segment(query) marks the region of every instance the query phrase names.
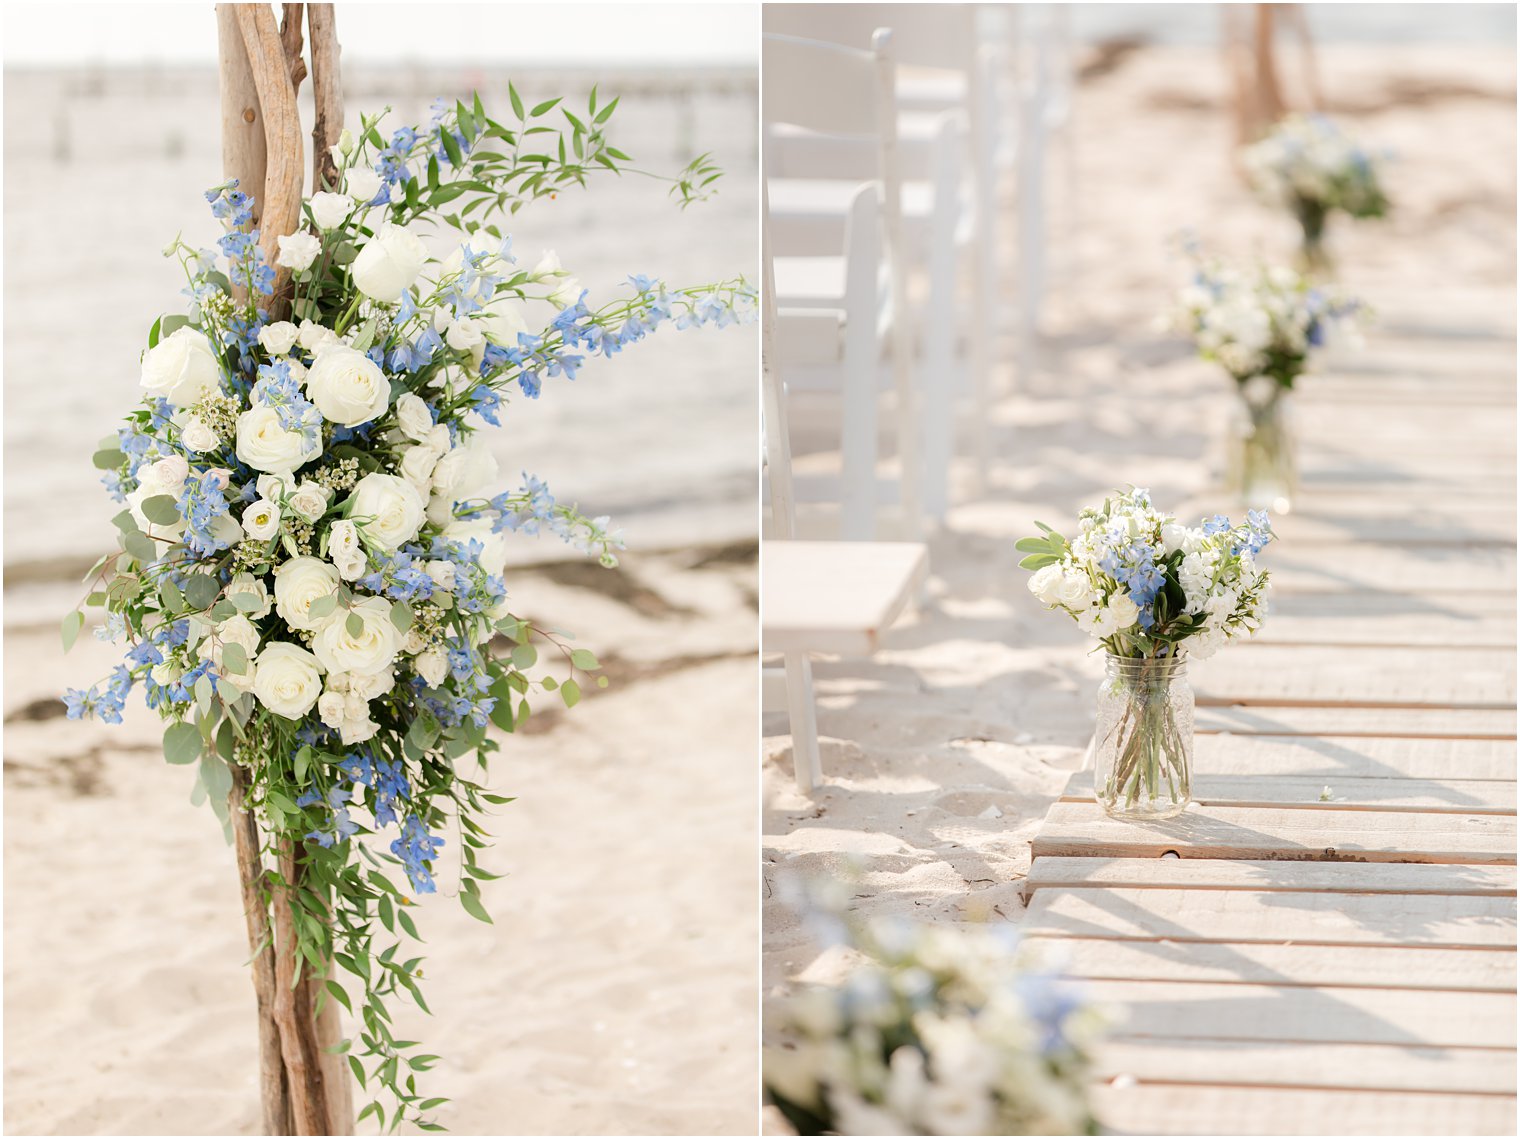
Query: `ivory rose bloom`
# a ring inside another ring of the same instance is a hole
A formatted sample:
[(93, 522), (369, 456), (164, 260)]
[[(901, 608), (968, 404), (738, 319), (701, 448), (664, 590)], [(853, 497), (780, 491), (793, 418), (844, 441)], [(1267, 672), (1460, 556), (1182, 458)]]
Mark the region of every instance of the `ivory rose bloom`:
[(442, 457), (433, 471), (433, 485), (435, 493), (451, 498), (451, 503), (485, 495), (499, 480), (499, 467), (483, 435), (476, 433)]
[(203, 454), (217, 448), (219, 441), (212, 429), (199, 419), (192, 416), (185, 421), (181, 434), (181, 440), (187, 450), (197, 454)]
[(272, 712), (293, 720), (300, 719), (315, 705), (322, 691), (320, 663), (313, 654), (295, 644), (287, 642), (274, 642), (265, 647), (258, 655), (253, 687), (254, 693), (262, 704)]
[(400, 477), (376, 472), (367, 475), (358, 482), (353, 495), (351, 517), (371, 543), (387, 550), (394, 550), (417, 535), (425, 519), (425, 503), (416, 488)]
[[(255, 658), (258, 652), (261, 637), (257, 629), (246, 616), (237, 614), (221, 622), (212, 635), (206, 637), (199, 646), (199, 656), (211, 660), (217, 667), (221, 682), (229, 684), (241, 692), (252, 691), (255, 677)], [(244, 652), (247, 662), (241, 674), (224, 666), (225, 646), (236, 643)]]
[[(345, 672), (359, 674), (375, 674), (387, 669), (394, 661), (401, 645), (401, 636), (391, 618), (391, 602), (381, 597), (371, 596), (355, 602), (349, 610), (336, 612), (335, 618), (318, 629), (313, 639), (313, 650), (322, 666), (330, 672)], [(357, 618), (360, 628), (357, 634), (349, 631), (350, 618)]]
[(401, 477), (416, 488), (420, 494), (426, 495), (432, 486), (432, 474), (440, 457), (440, 453), (429, 446), (414, 446), (403, 453), (399, 468)]
[(334, 344), (321, 348), (309, 369), (305, 381), (308, 396), (327, 420), (349, 428), (370, 421), (384, 412), (389, 403), (390, 384), (381, 369), (363, 353), (346, 346)]
[(1062, 571), (1059, 564), (1053, 563), (1043, 567), (1034, 573), (1028, 582), (1028, 589), (1043, 603), (1050, 607), (1058, 602), (1056, 590), (1062, 578)]
[(432, 415), (426, 403), (418, 396), (408, 391), (397, 398), (396, 405), (396, 415), (400, 429), (407, 438), (418, 443), (426, 442), (434, 425)]
[(288, 235), (282, 235), (277, 238), (279, 250), (276, 260), (278, 265), (300, 272), (310, 267), (321, 251), (321, 242), (313, 235), (304, 231)]
[(442, 649), (434, 647), (418, 655), (413, 662), (416, 671), (430, 687), (436, 687), (441, 684), (448, 674), (447, 656)]
[(254, 577), (250, 572), (235, 575), (226, 588), (226, 594), (229, 600), (240, 594), (250, 594), (257, 602), (252, 608), (246, 609), (239, 605), (240, 611), (253, 620), (261, 619), (271, 611), (272, 605), (267, 587), (262, 577)]
[(1121, 631), (1130, 627), (1135, 624), (1139, 616), (1139, 609), (1127, 593), (1117, 592), (1109, 599), (1108, 610), (1114, 621), (1114, 627)]
[(314, 630), (339, 617), (337, 610), (323, 618), (312, 618), (310, 611), (313, 603), (336, 592), (340, 577), (334, 567), (316, 557), (300, 556), (283, 563), (274, 572), (275, 611), (291, 628), (299, 630)]
[(342, 225), (354, 208), (354, 200), (347, 195), (325, 191), (314, 193), (309, 200), (309, 206), (314, 220), (319, 228), (327, 231)]
[(329, 532), (327, 554), (343, 580), (352, 581), (364, 576), (367, 566), (367, 555), (361, 541), (358, 529), (351, 520), (339, 520), (333, 524)]
[(179, 456), (169, 456), (147, 465), (139, 471), (139, 487), (127, 495), (127, 503), (135, 522), (143, 532), (163, 537), (181, 534), (184, 527), (183, 520), (168, 526), (150, 522), (141, 508), (146, 499), (160, 496), (179, 497), (183, 492), (189, 469), (186, 460)]
[(368, 298), (384, 303), (395, 303), (417, 279), (427, 259), (426, 248), (418, 237), (403, 226), (388, 223), (359, 250), (350, 269), (355, 287)]
[(238, 416), (236, 427), (236, 455), (240, 460), (256, 470), (267, 472), (291, 472), (321, 455), (321, 439), (316, 432), (307, 433), (300, 430), (288, 430), (283, 427), (277, 409), (256, 405)]
[(298, 331), (298, 340), (302, 348), (309, 352), (314, 352), (325, 344), (340, 343), (339, 339), (333, 331), (308, 319), (302, 321)]
[(348, 171), (346, 175), (346, 188), (355, 200), (362, 204), (370, 204), (379, 192), (382, 183), (380, 177), (371, 168), (357, 167)]
[(258, 342), (273, 356), (280, 356), (288, 354), (297, 342), (299, 331), (297, 326), (289, 321), (278, 321), (266, 325), (259, 333)]
[(150, 394), (164, 398), (177, 407), (192, 407), (205, 396), (220, 392), (220, 363), (207, 337), (199, 331), (188, 326), (181, 326), (144, 354), (141, 367), (141, 384)]
[(331, 489), (313, 481), (305, 480), (288, 497), (287, 504), (292, 511), (306, 522), (314, 523), (324, 515), (330, 502), (332, 494)]

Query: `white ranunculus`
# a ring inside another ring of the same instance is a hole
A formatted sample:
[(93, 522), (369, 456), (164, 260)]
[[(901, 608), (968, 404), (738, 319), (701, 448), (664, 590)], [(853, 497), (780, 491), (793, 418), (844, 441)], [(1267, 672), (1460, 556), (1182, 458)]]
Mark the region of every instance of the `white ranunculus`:
[(289, 321), (278, 321), (266, 325), (258, 334), (258, 341), (272, 357), (287, 355), (296, 344), (299, 334), (298, 326)]
[(503, 575), (509, 550), (507, 533), (492, 533), (494, 520), (488, 516), (473, 519), (455, 520), (446, 527), (443, 535), (447, 540), (466, 545), (472, 540), (479, 541), (484, 549), (478, 563), (490, 574)]
[(403, 434), (414, 442), (422, 443), (426, 441), (434, 425), (432, 415), (425, 401), (413, 393), (407, 392), (397, 398), (395, 408), (398, 424)]
[(316, 703), (322, 691), (319, 661), (315, 656), (298, 645), (287, 642), (275, 642), (266, 646), (258, 655), (253, 689), (260, 702), (272, 712), (293, 720), (302, 718)]
[(288, 430), (282, 427), (277, 409), (256, 405), (238, 416), (236, 428), (236, 455), (240, 460), (256, 470), (267, 472), (291, 472), (321, 455), (320, 437), (314, 432), (309, 436), (299, 430)]
[(425, 502), (416, 488), (400, 477), (376, 472), (369, 474), (358, 482), (352, 500), (351, 518), (361, 529), (370, 542), (386, 550), (394, 550), (417, 535), (425, 519)]
[(166, 399), (177, 407), (192, 407), (205, 396), (218, 393), (221, 387), (221, 370), (218, 358), (209, 340), (203, 333), (189, 326), (181, 326), (144, 354), (141, 367), (141, 386), (152, 394)]
[(314, 352), (323, 345), (340, 342), (336, 334), (331, 330), (306, 318), (300, 324), (298, 334), (298, 340), (302, 348), (309, 352)]
[(346, 189), (359, 204), (371, 203), (380, 190), (382, 179), (373, 169), (366, 167), (356, 167), (346, 172)]
[(420, 239), (403, 226), (388, 223), (360, 249), (350, 269), (354, 286), (367, 297), (383, 303), (395, 303), (417, 279), (427, 258), (427, 251)]
[(483, 435), (478, 433), (471, 436), (463, 443), (455, 447), (440, 459), (433, 472), (433, 486), (435, 493), (450, 497), (455, 502), (482, 496), (494, 487), (499, 478), (498, 465)]
[(441, 648), (433, 647), (416, 656), (413, 663), (416, 671), (430, 687), (438, 687), (448, 675), (448, 667), (447, 656)]
[(1052, 605), (1058, 601), (1056, 589), (1062, 577), (1062, 571), (1059, 563), (1053, 563), (1043, 567), (1032, 575), (1028, 581), (1028, 588), (1043, 604)]
[(315, 557), (299, 556), (283, 563), (274, 572), (275, 611), (291, 628), (301, 630), (315, 630), (341, 616), (336, 609), (325, 617), (313, 618), (310, 612), (312, 604), (321, 598), (334, 595), (339, 585), (339, 575), (334, 567)]
[(256, 578), (250, 572), (235, 575), (226, 588), (226, 595), (230, 600), (239, 594), (248, 594), (253, 596), (257, 604), (250, 608), (239, 606), (239, 610), (252, 620), (261, 619), (271, 611), (272, 605), (267, 586), (261, 577)]
[(261, 541), (270, 539), (280, 532), (281, 514), (278, 504), (267, 499), (260, 499), (245, 509), (242, 515), (242, 525), (248, 537)]
[(309, 397), (326, 419), (347, 428), (371, 421), (384, 412), (389, 403), (390, 383), (379, 366), (363, 353), (347, 346), (332, 344), (318, 352), (306, 375), (305, 386)]
[(1117, 592), (1110, 597), (1108, 604), (1108, 611), (1113, 620), (1115, 629), (1121, 631), (1129, 628), (1135, 624), (1139, 615), (1139, 609), (1126, 592)]
[(198, 418), (192, 416), (186, 420), (181, 433), (181, 440), (187, 450), (200, 455), (213, 450), (218, 446), (219, 441), (213, 430)]
[(277, 241), (279, 250), (276, 260), (277, 264), (297, 272), (305, 270), (315, 261), (321, 250), (321, 242), (313, 235), (305, 231), (299, 231), (293, 234), (278, 236)]
[(415, 487), (421, 495), (427, 495), (432, 486), (432, 473), (440, 457), (439, 452), (428, 446), (416, 446), (407, 449), (403, 454), (399, 467), (401, 477)]
[[(364, 675), (381, 672), (392, 664), (401, 647), (401, 636), (391, 617), (392, 603), (385, 598), (372, 596), (355, 602), (347, 611), (339, 611), (333, 620), (318, 629), (313, 639), (313, 652), (326, 670)], [(359, 628), (358, 634), (350, 632), (349, 623), (357, 617)]]
[(367, 569), (367, 555), (354, 522), (347, 520), (339, 520), (333, 524), (329, 532), (327, 553), (343, 580), (352, 581), (364, 576)]
[(310, 480), (305, 480), (300, 483), (294, 491), (289, 494), (287, 504), (292, 511), (306, 522), (313, 523), (320, 519), (327, 510), (333, 492), (329, 488)]
[(354, 199), (345, 194), (323, 191), (313, 194), (309, 201), (309, 206), (312, 216), (318, 227), (324, 230), (331, 230), (341, 225), (353, 211), (355, 203)]

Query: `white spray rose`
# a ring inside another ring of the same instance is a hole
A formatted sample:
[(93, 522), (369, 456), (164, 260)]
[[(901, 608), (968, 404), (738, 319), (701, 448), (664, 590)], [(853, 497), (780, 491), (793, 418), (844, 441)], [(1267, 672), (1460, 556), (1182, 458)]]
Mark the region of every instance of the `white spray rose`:
[(484, 348), (485, 335), (482, 326), (474, 320), (467, 319), (450, 322), (444, 337), (448, 346), (459, 351), (472, 351), (478, 347)]
[(394, 671), (390, 666), (377, 671), (368, 673), (353, 673), (348, 676), (349, 693), (357, 695), (367, 702), (391, 691), (395, 687)]
[(209, 340), (202, 332), (188, 326), (181, 326), (144, 354), (141, 369), (141, 385), (151, 394), (164, 398), (177, 407), (191, 407), (206, 396), (220, 391), (220, 364)]
[(331, 489), (313, 481), (305, 480), (288, 497), (287, 504), (294, 513), (306, 522), (314, 523), (325, 514), (332, 496)]
[(307, 319), (302, 321), (298, 333), (298, 340), (302, 348), (309, 352), (314, 352), (326, 344), (341, 343), (336, 334), (326, 327)]
[(405, 436), (415, 442), (422, 443), (426, 441), (434, 425), (431, 413), (425, 401), (413, 393), (407, 392), (398, 397), (395, 406), (399, 428)]
[(371, 203), (381, 189), (382, 179), (373, 169), (365, 167), (356, 167), (346, 173), (346, 189), (358, 203), (365, 204)]
[(319, 717), (326, 726), (335, 730), (340, 730), (345, 720), (346, 698), (345, 694), (327, 689), (318, 699), (317, 706)]
[(270, 711), (290, 719), (300, 719), (315, 705), (322, 691), (320, 675), (321, 667), (316, 657), (296, 644), (285, 642), (274, 642), (259, 652), (253, 687), (256, 696)]
[(426, 495), (432, 487), (432, 473), (440, 457), (439, 452), (428, 446), (416, 446), (407, 449), (403, 454), (399, 467), (401, 477), (417, 489), (420, 495)]
[(243, 462), (256, 470), (268, 472), (290, 472), (321, 455), (321, 437), (314, 432), (309, 436), (299, 430), (288, 430), (282, 427), (277, 409), (256, 405), (238, 416), (236, 428), (236, 455)]
[(327, 420), (349, 428), (368, 422), (384, 412), (389, 402), (390, 384), (381, 369), (363, 353), (346, 346), (334, 344), (325, 347), (318, 353), (307, 374), (305, 386), (312, 401)]
[(283, 563), (274, 572), (275, 611), (291, 628), (301, 630), (314, 630), (340, 617), (336, 610), (322, 618), (313, 618), (310, 611), (313, 603), (322, 598), (334, 595), (339, 585), (339, 576), (334, 567), (314, 557), (300, 556)]
[(297, 272), (305, 270), (315, 261), (321, 250), (321, 242), (313, 235), (303, 230), (296, 233), (278, 236), (277, 241), (279, 250), (276, 260), (277, 264)]
[(255, 601), (251, 606), (238, 605), (239, 610), (252, 620), (261, 619), (271, 611), (272, 605), (267, 587), (263, 579), (246, 572), (235, 575), (226, 588), (226, 594), (230, 601), (243, 594), (250, 595)]
[(353, 495), (351, 517), (372, 543), (386, 550), (394, 550), (417, 535), (425, 519), (425, 502), (416, 488), (400, 477), (376, 472), (369, 474), (359, 481)]
[(1062, 577), (1060, 564), (1052, 563), (1035, 572), (1028, 581), (1028, 589), (1045, 605), (1054, 605), (1058, 602), (1057, 589)]
[(1120, 591), (1111, 596), (1108, 603), (1108, 611), (1113, 621), (1115, 629), (1121, 631), (1129, 628), (1135, 624), (1139, 615), (1139, 609), (1127, 593)]
[(367, 297), (383, 303), (395, 303), (417, 279), (427, 258), (427, 251), (420, 239), (403, 226), (388, 223), (361, 248), (351, 266), (352, 279), (356, 288)]
[[(198, 652), (202, 658), (211, 660), (217, 668), (222, 682), (229, 684), (240, 692), (252, 691), (255, 674), (255, 660), (261, 639), (258, 630), (247, 617), (237, 614), (217, 624), (214, 634), (201, 641)], [(241, 673), (235, 672), (224, 666), (225, 646), (237, 644), (244, 652), (246, 663)]]
[(181, 440), (185, 447), (193, 453), (202, 454), (216, 449), (219, 443), (217, 436), (211, 428), (198, 418), (192, 416), (186, 420), (181, 433)]
[(1060, 584), (1054, 590), (1057, 603), (1076, 611), (1082, 610), (1088, 606), (1092, 597), (1091, 583), (1085, 573), (1075, 570), (1063, 574)]
[(329, 532), (327, 553), (343, 580), (353, 581), (363, 576), (367, 569), (367, 555), (354, 522), (344, 519), (334, 523)]
[(423, 569), (438, 588), (447, 591), (453, 590), (455, 584), (456, 566), (452, 561), (438, 559), (427, 561), (424, 565)]
[[(313, 639), (313, 652), (327, 671), (366, 674), (381, 672), (392, 664), (401, 646), (401, 636), (391, 618), (392, 603), (383, 598), (371, 596), (358, 601), (347, 612), (339, 612), (334, 619), (318, 630)], [(355, 620), (359, 632), (351, 632), (349, 626)]]
[(448, 675), (448, 664), (446, 655), (441, 648), (433, 647), (418, 655), (413, 662), (416, 671), (430, 687), (438, 687)]
[(287, 355), (297, 342), (299, 330), (295, 324), (289, 321), (278, 321), (266, 325), (258, 334), (258, 342), (273, 356)]
[(341, 225), (352, 212), (355, 204), (354, 200), (347, 195), (325, 191), (314, 193), (308, 201), (312, 216), (318, 227), (324, 230), (331, 230)]
[(495, 458), (482, 434), (476, 433), (442, 457), (433, 471), (434, 493), (451, 498), (451, 503), (481, 496), (493, 488), (499, 478), (499, 469)]
[(242, 515), (242, 525), (247, 536), (253, 539), (262, 541), (272, 538), (280, 532), (281, 512), (277, 504), (266, 499), (260, 499), (245, 509)]

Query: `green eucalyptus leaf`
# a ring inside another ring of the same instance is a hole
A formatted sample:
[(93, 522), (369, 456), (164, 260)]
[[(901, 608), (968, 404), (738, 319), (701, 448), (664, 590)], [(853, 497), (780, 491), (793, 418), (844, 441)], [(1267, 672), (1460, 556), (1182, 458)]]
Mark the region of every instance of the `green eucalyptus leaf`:
[(141, 505), (142, 512), (149, 521), (158, 525), (173, 526), (182, 519), (175, 499), (168, 495), (157, 495), (145, 499)]
[(595, 671), (600, 667), (596, 654), (586, 649), (580, 648), (572, 651), (571, 660), (573, 667), (582, 671)]
[(75, 610), (64, 617), (61, 624), (61, 634), (63, 650), (66, 653), (70, 651), (76, 642), (79, 633), (82, 629), (85, 622), (84, 614), (80, 611)]
[(166, 760), (172, 764), (185, 765), (195, 762), (202, 753), (203, 743), (200, 730), (196, 725), (186, 722), (172, 724), (166, 729), (163, 739), (163, 749)]
[(363, 634), (365, 628), (363, 619), (358, 613), (350, 612), (345, 621), (345, 628), (349, 636), (357, 638)]
[(215, 602), (221, 591), (220, 585), (214, 577), (204, 574), (196, 574), (189, 577), (184, 588), (184, 597), (190, 607), (198, 611), (205, 610)]
[(123, 451), (114, 448), (100, 450), (94, 453), (92, 461), (94, 467), (103, 470), (114, 470), (120, 467), (127, 461), (127, 457)]
[(573, 680), (567, 680), (560, 687), (560, 694), (567, 708), (572, 708), (580, 701), (581, 691), (578, 684)]

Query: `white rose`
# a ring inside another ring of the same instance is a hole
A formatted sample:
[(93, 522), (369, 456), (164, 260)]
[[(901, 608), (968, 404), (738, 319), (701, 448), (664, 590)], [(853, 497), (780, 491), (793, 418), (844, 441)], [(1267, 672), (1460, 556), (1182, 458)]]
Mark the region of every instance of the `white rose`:
[(490, 575), (503, 575), (509, 550), (506, 532), (492, 533), (494, 519), (487, 517), (453, 521), (445, 528), (443, 536), (450, 541), (466, 545), (472, 540), (479, 541), (484, 549), (478, 562)]
[(477, 433), (442, 457), (433, 471), (433, 486), (436, 493), (449, 497), (455, 502), (481, 496), (493, 487), (499, 478), (498, 465), (483, 435)]
[(388, 667), (373, 673), (354, 673), (349, 675), (349, 690), (367, 702), (391, 691), (395, 687), (394, 670)]
[(305, 384), (308, 396), (327, 420), (348, 427), (369, 422), (385, 411), (390, 398), (390, 384), (381, 369), (363, 353), (349, 347), (335, 344), (324, 347), (317, 355), (307, 374)]
[[(498, 346), (513, 348), (518, 347), (518, 335), (531, 331), (522, 312), (522, 305), (512, 294), (502, 293), (486, 304), (474, 318), (485, 338)], [(472, 359), (477, 371), (483, 361), (485, 345), (483, 341), (472, 349)]]
[[(252, 690), (255, 674), (254, 661), (259, 649), (260, 635), (257, 629), (247, 617), (238, 614), (221, 622), (216, 628), (214, 636), (209, 636), (200, 644), (199, 655), (210, 660), (216, 665), (222, 682), (229, 684), (242, 693)], [(224, 649), (229, 644), (235, 644), (243, 649), (246, 659), (244, 670), (240, 673), (229, 670), (224, 663)]]
[(432, 415), (425, 401), (413, 393), (407, 392), (398, 397), (395, 405), (396, 415), (400, 429), (405, 436), (415, 442), (422, 443), (426, 441), (434, 425)]
[(344, 194), (323, 191), (313, 194), (308, 203), (312, 216), (318, 227), (324, 230), (331, 230), (341, 225), (353, 210), (355, 204), (354, 199)]
[(414, 624), (408, 631), (403, 641), (403, 652), (409, 655), (415, 655), (424, 651), (428, 643), (426, 636)]
[(1059, 564), (1053, 563), (1043, 567), (1032, 575), (1028, 582), (1028, 589), (1045, 605), (1053, 605), (1057, 602), (1056, 588), (1062, 577), (1062, 571)]
[(439, 452), (428, 446), (415, 446), (403, 453), (399, 468), (401, 477), (416, 488), (421, 495), (426, 495), (432, 486), (432, 474), (440, 457)]
[(374, 737), (379, 732), (379, 725), (372, 720), (366, 716), (346, 719), (339, 728), (340, 738), (343, 745), (352, 746), (362, 743)]
[(367, 566), (367, 556), (362, 544), (357, 527), (352, 521), (341, 520), (334, 523), (329, 531), (328, 544), (328, 554), (343, 580), (352, 581), (364, 576)]
[(432, 449), (440, 456), (445, 454), (452, 448), (452, 438), (448, 426), (443, 424), (438, 424), (431, 428), (423, 442), (427, 446)]
[(439, 589), (449, 591), (454, 588), (455, 582), (456, 567), (453, 562), (439, 559), (426, 561), (423, 568), (429, 577)]
[(445, 334), (445, 340), (448, 346), (459, 351), (471, 351), (477, 347), (482, 347), (485, 339), (483, 328), (475, 321), (466, 319), (451, 322)]
[(321, 694), (320, 665), (316, 656), (297, 645), (287, 642), (276, 642), (267, 646), (259, 653), (253, 687), (256, 696), (270, 711), (290, 719), (300, 719), (312, 708)]
[(1113, 620), (1115, 629), (1121, 631), (1129, 628), (1135, 624), (1139, 615), (1139, 609), (1126, 592), (1117, 592), (1109, 598), (1107, 609)]
[(220, 363), (208, 338), (201, 331), (183, 325), (146, 352), (141, 364), (141, 385), (152, 394), (166, 399), (176, 407), (191, 407), (205, 396), (220, 392)]
[(300, 556), (283, 563), (274, 573), (275, 611), (291, 628), (301, 630), (314, 630), (336, 619), (339, 615), (336, 609), (325, 618), (313, 618), (310, 611), (313, 603), (322, 598), (334, 595), (339, 585), (339, 576), (334, 567), (314, 557)]
[(367, 297), (383, 303), (394, 303), (415, 282), (427, 258), (427, 251), (420, 239), (404, 227), (388, 223), (359, 250), (350, 270), (354, 286)]
[(247, 536), (256, 540), (268, 540), (280, 532), (281, 513), (277, 504), (266, 499), (260, 499), (246, 508), (242, 515), (242, 525)]
[(258, 341), (272, 357), (287, 355), (297, 342), (299, 330), (295, 324), (289, 321), (278, 321), (267, 325), (258, 333)]
[(145, 533), (166, 537), (180, 534), (184, 527), (183, 519), (169, 526), (150, 522), (142, 510), (143, 503), (149, 498), (167, 496), (177, 499), (183, 492), (188, 475), (188, 464), (181, 456), (170, 456), (151, 463), (139, 470), (139, 487), (127, 495), (127, 505), (139, 528)]
[(373, 169), (365, 167), (355, 167), (346, 173), (346, 188), (357, 202), (364, 204), (372, 202), (380, 190), (382, 179)]
[(317, 706), (319, 717), (326, 726), (336, 730), (341, 729), (345, 719), (346, 698), (344, 694), (329, 690), (324, 692), (318, 699)]
[(331, 489), (309, 480), (301, 482), (288, 499), (289, 508), (306, 522), (315, 523), (326, 511), (332, 495)]
[[(401, 636), (391, 618), (392, 603), (383, 598), (371, 596), (356, 602), (348, 611), (336, 613), (336, 618), (317, 630), (312, 645), (316, 657), (328, 671), (368, 674), (381, 672), (393, 663), (401, 645)], [(359, 633), (350, 633), (349, 624), (357, 618)]]
[(413, 662), (416, 671), (430, 687), (438, 687), (448, 675), (448, 666), (447, 657), (443, 649), (434, 647), (418, 655)]
[(188, 450), (194, 453), (201, 454), (214, 450), (220, 441), (210, 427), (196, 417), (189, 417), (181, 430), (181, 441)]
[(321, 452), (320, 436), (314, 433), (309, 437), (300, 430), (287, 430), (282, 426), (276, 409), (257, 405), (238, 417), (236, 429), (236, 455), (240, 460), (256, 470), (268, 472), (290, 472), (319, 456)]
[(302, 348), (309, 352), (314, 352), (325, 344), (336, 343), (340, 342), (336, 334), (326, 327), (307, 319), (303, 320), (299, 328), (298, 339)]
[(1064, 573), (1061, 582), (1053, 590), (1057, 602), (1075, 611), (1085, 609), (1091, 600), (1091, 584), (1086, 574), (1076, 570)]
[(279, 501), (284, 497), (292, 481), (292, 477), (289, 472), (282, 471), (260, 474), (255, 481), (256, 491), (259, 497), (273, 501)]
[(353, 495), (351, 517), (371, 542), (387, 550), (394, 550), (417, 535), (425, 519), (425, 502), (416, 488), (400, 477), (379, 473), (370, 473), (358, 482)]
[(239, 607), (240, 611), (252, 620), (261, 619), (271, 611), (272, 605), (268, 590), (262, 578), (255, 578), (252, 574), (244, 572), (234, 576), (226, 588), (226, 596), (231, 599), (240, 594), (251, 594), (256, 603), (250, 608)]
[(315, 261), (321, 250), (321, 242), (313, 235), (304, 231), (299, 231), (293, 234), (278, 236), (277, 241), (279, 250), (276, 260), (277, 264), (297, 272), (305, 270)]
[(580, 298), (583, 291), (583, 286), (577, 278), (566, 276), (548, 296), (549, 302), (561, 308), (567, 308), (575, 304)]

